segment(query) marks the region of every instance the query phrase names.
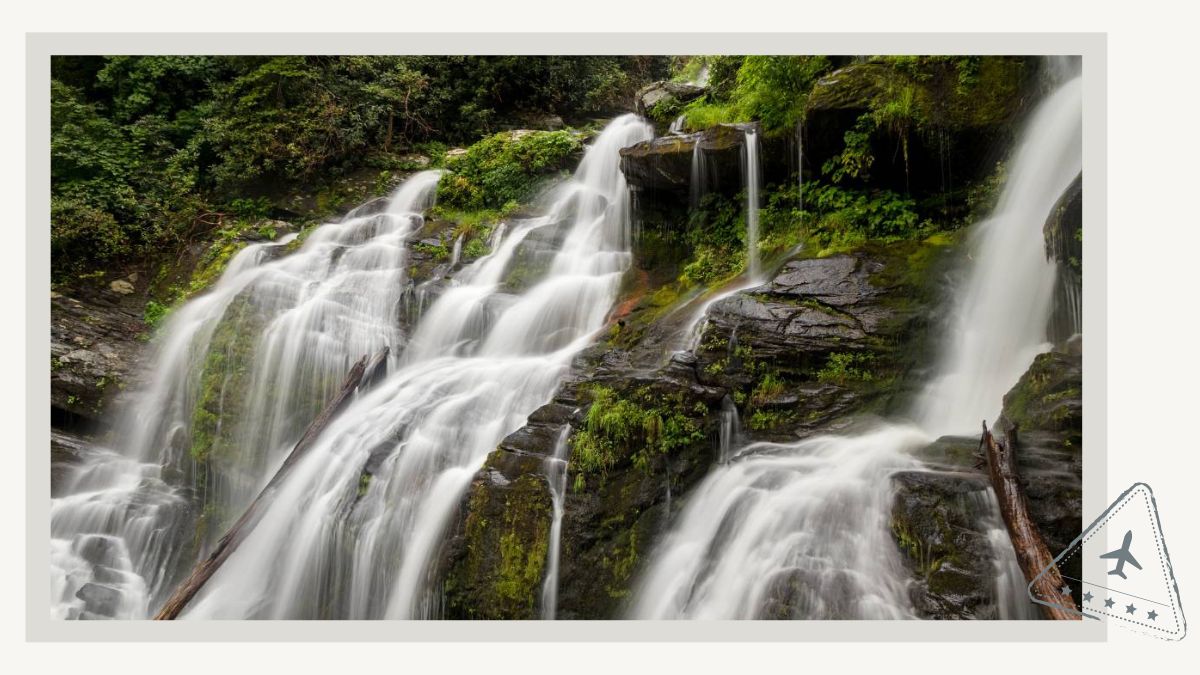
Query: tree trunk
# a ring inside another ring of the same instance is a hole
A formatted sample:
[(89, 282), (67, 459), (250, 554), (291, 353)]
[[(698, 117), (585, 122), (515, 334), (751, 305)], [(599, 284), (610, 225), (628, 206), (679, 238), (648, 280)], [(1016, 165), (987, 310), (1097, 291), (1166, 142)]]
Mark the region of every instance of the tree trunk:
[[(1027, 581), (1037, 581), (1033, 590), (1046, 601), (1061, 607), (1039, 605), (1046, 618), (1060, 620), (1081, 618), (1081, 613), (1063, 608), (1077, 608), (1070, 593), (1063, 593), (1064, 581), (1054, 562), (1054, 557), (1046, 546), (1037, 526), (1029, 514), (1027, 501), (1019, 483), (1012, 448), (994, 439), (984, 420), (981, 447), (986, 457), (990, 480), (999, 502), (1002, 517), (1010, 536), (1019, 565)], [(1008, 445), (1014, 445), (1012, 433)], [(1048, 572), (1039, 578), (1039, 574), (1048, 568)]]
[(222, 538), (208, 558), (198, 563), (186, 580), (178, 586), (156, 615), (154, 620), (172, 620), (177, 618), (186, 606), (254, 528), (282, 481), (329, 423), (345, 406), (352, 396), (361, 386), (366, 387), (379, 379), (390, 349), (384, 347), (368, 364), (368, 357), (364, 356), (352, 366), (340, 390), (308, 427), (280, 468), (239, 519)]

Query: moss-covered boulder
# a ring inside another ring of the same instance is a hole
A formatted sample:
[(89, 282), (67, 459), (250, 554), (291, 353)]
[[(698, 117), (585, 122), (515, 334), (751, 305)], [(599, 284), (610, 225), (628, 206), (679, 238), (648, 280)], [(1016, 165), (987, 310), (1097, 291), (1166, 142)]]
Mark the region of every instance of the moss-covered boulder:
[(653, 120), (660, 126), (664, 126), (681, 113), (685, 104), (703, 95), (707, 91), (705, 87), (689, 83), (668, 81), (658, 81), (645, 86), (636, 93), (635, 103), (638, 114)]

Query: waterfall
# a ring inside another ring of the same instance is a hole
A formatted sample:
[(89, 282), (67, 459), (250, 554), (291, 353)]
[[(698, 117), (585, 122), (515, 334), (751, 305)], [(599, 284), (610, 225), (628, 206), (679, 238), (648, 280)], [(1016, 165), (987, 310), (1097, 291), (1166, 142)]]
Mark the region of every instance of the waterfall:
[[(157, 609), (167, 585), (194, 562), (199, 552), (168, 535), (183, 530), (191, 492), (198, 492), (214, 539), (266, 482), (357, 358), (390, 345), (388, 376), (337, 416), (288, 476), (252, 532), (187, 609), (185, 617), (284, 618), (392, 618), (432, 616), (437, 611), (429, 571), (446, 526), (470, 480), (495, 445), (551, 397), (573, 356), (602, 326), (630, 261), (628, 192), (619, 167), (619, 149), (652, 137), (650, 125), (629, 114), (610, 123), (588, 150), (571, 181), (559, 189), (545, 216), (510, 222), (491, 252), (464, 267), (426, 310), (406, 344), (401, 318), (408, 281), (406, 239), (421, 227), (440, 174), (420, 172), (400, 186), (383, 213), (351, 216), (315, 230), (293, 254), (278, 245), (252, 245), (240, 253), (211, 292), (180, 307), (167, 325), (154, 362), (155, 379), (133, 406), (117, 453), (96, 453), (106, 468), (84, 471), (52, 506), (53, 613), (80, 614), (78, 588), (101, 577), (95, 562), (142, 577), (146, 591), (122, 616), (143, 616)], [(501, 284), (515, 249), (532, 230), (561, 226), (567, 234), (546, 278), (518, 297), (503, 292)], [(191, 490), (168, 487), (181, 478), (190, 479)]]
[(546, 564), (546, 573), (542, 591), (541, 619), (553, 620), (556, 614), (557, 604), (558, 576), (561, 536), (561, 529), (567, 478), (567, 455), (569, 451), (568, 439), (570, 434), (570, 426), (565, 424), (556, 443), (553, 455), (545, 459), (544, 463), (551, 495), (553, 509)]
[(747, 275), (756, 281), (761, 273), (760, 253), (758, 249), (759, 227), (759, 189), (761, 172), (757, 129), (751, 127), (745, 130), (744, 163), (743, 171), (747, 202), (746, 207), (747, 263)]
[[(753, 443), (738, 450), (728, 464), (716, 467), (691, 494), (674, 527), (654, 552), (636, 588), (631, 613), (635, 618), (907, 618), (915, 615), (906, 591), (909, 575), (888, 530), (893, 494), (891, 475), (898, 470), (922, 467), (909, 453), (952, 430), (976, 430), (980, 420), (999, 411), (1002, 397), (1045, 344), (1050, 299), (1054, 290), (1054, 269), (1045, 259), (1042, 227), (1053, 204), (1080, 170), (1081, 83), (1075, 78), (1042, 101), (1023, 133), (996, 213), (974, 228), (972, 267), (951, 304), (947, 357), (925, 390), (913, 416), (921, 423), (887, 422), (853, 436), (819, 436), (788, 444)], [(998, 606), (1002, 616), (1015, 616), (1023, 607), (1004, 604), (1021, 592), (1011, 544), (996, 536), (994, 524), (988, 526), (996, 556)]]
[(215, 288), (174, 311), (156, 345), (150, 383), (123, 413), (116, 434), (122, 452), (95, 449), (51, 504), (52, 613), (57, 616), (95, 615), (100, 607), (110, 616), (140, 617), (156, 608), (180, 569), (205, 552), (269, 477), (319, 409), (338, 387), (353, 359), (401, 343), (398, 294), (406, 279), (403, 240), (423, 223), (419, 212), (430, 206), (440, 173), (433, 171), (416, 174), (392, 195), (384, 212), (371, 215), (350, 214), (341, 222), (317, 228), (297, 252), (283, 256), (291, 242), (250, 244), (233, 257)]
[(977, 431), (981, 420), (994, 420), (1000, 409), (1002, 398), (1039, 353), (1047, 348), (1047, 328), (1056, 282), (1055, 264), (1047, 259), (1042, 228), (1050, 211), (1081, 170), (1081, 82), (1077, 77), (1056, 90), (1036, 111), (1010, 164), (1009, 177), (993, 214), (974, 229), (969, 242), (973, 263), (968, 277), (952, 303), (946, 349), (935, 380), (924, 390), (916, 415), (923, 427), (935, 435)]
[(674, 119), (669, 126), (668, 131), (668, 135), (679, 135), (683, 133), (683, 127), (686, 120), (686, 115), (682, 114)]

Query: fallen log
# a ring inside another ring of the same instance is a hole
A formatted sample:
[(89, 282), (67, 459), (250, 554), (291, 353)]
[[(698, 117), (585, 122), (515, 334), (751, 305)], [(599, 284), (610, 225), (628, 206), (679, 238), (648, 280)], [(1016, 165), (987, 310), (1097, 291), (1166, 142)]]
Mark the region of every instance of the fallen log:
[(175, 620), (187, 605), (251, 532), (282, 481), (329, 423), (344, 407), (360, 386), (366, 387), (379, 377), (389, 352), (389, 348), (385, 347), (368, 362), (368, 357), (364, 356), (352, 366), (340, 390), (311, 423), (275, 474), (239, 519), (220, 540), (208, 558), (198, 563), (186, 580), (180, 584), (155, 616), (154, 620)]
[[(1068, 611), (1077, 607), (1071, 595), (1062, 591), (1064, 581), (1054, 562), (1054, 557), (1047, 547), (1036, 524), (1029, 515), (1028, 503), (1019, 482), (1012, 447), (1011, 433), (1008, 445), (995, 439), (984, 420), (980, 449), (986, 458), (989, 477), (1000, 506), (1001, 515), (1010, 536), (1018, 563), (1027, 581), (1035, 582), (1034, 592), (1048, 603), (1059, 606), (1039, 605), (1047, 619), (1066, 620), (1080, 619), (1082, 615), (1077, 611)], [(1041, 575), (1042, 571), (1048, 569), (1048, 573)]]

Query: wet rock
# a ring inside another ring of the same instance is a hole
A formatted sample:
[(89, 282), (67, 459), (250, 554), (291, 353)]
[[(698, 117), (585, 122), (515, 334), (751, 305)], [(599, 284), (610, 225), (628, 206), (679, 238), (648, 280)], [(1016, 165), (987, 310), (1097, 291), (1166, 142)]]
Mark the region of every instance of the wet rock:
[(132, 294), (135, 290), (133, 284), (126, 280), (116, 280), (111, 282), (109, 288), (114, 292), (123, 295), (127, 295)]
[(776, 441), (808, 436), (849, 415), (864, 412), (882, 412), (903, 388), (903, 379), (921, 348), (931, 312), (927, 268), (943, 254), (939, 246), (912, 243), (908, 252), (900, 248), (864, 247), (853, 252), (822, 258), (795, 259), (785, 264), (768, 283), (719, 300), (710, 307), (696, 354), (701, 382), (731, 391), (751, 434)]
[(89, 612), (99, 618), (115, 617), (120, 607), (122, 596), (122, 592), (112, 587), (90, 582), (83, 585), (76, 593), (76, 597), (84, 601), (85, 612)]
[(76, 541), (74, 549), (77, 555), (93, 565), (100, 565), (112, 567), (118, 566), (123, 553), (121, 542), (116, 538), (105, 535), (85, 535)]
[(633, 191), (664, 191), (686, 196), (690, 187), (693, 153), (694, 148), (698, 145), (704, 154), (708, 170), (707, 181), (710, 187), (733, 194), (742, 188), (742, 165), (741, 158), (747, 125), (719, 125), (694, 134), (659, 137), (621, 149), (621, 169)]
[(891, 521), (891, 532), (915, 577), (910, 596), (920, 616), (937, 619), (995, 618), (993, 552), (983, 522), (987, 515), (987, 479), (981, 474), (949, 473), (922, 471), (904, 471), (892, 476), (895, 493)]
[(50, 441), (51, 459), (51, 497), (57, 497), (64, 482), (77, 465), (81, 464), (88, 452), (90, 441), (83, 437), (58, 429), (52, 428)]
[(1057, 262), (1058, 282), (1055, 289), (1054, 302), (1049, 330), (1050, 338), (1055, 341), (1065, 340), (1082, 330), (1082, 173), (1067, 189), (1052, 209), (1043, 228), (1047, 258)]

